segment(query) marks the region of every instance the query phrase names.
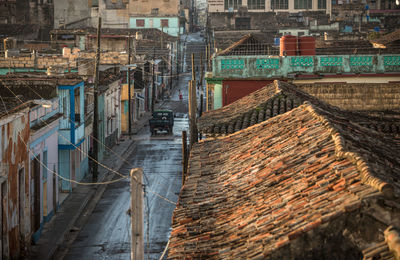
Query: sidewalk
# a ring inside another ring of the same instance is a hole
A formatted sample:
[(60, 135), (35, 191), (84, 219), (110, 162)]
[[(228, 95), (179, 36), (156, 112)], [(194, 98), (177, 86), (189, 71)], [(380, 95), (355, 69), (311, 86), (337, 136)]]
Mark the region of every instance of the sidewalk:
[[(104, 185), (89, 185), (91, 186), (78, 185), (63, 202), (55, 215), (50, 222), (45, 224), (40, 238), (37, 244), (30, 247), (29, 259), (39, 259), (44, 260), (51, 259), (57, 250), (73, 227), (78, 218), (88, 205), (90, 202), (97, 203), (96, 199), (100, 199), (102, 194), (105, 190)], [(112, 150), (120, 156), (125, 159), (133, 152), (136, 146), (134, 141), (125, 136), (123, 141), (113, 146)], [(124, 162), (123, 160), (116, 160), (116, 155), (110, 151), (101, 163), (114, 170), (119, 170), (122, 166)], [(110, 180), (116, 175), (111, 173), (103, 167), (99, 166), (98, 182), (101, 182)], [(139, 121), (135, 123), (132, 129), (132, 133), (137, 133), (145, 126), (150, 114), (146, 113)], [(91, 176), (87, 176), (82, 182), (91, 182)]]

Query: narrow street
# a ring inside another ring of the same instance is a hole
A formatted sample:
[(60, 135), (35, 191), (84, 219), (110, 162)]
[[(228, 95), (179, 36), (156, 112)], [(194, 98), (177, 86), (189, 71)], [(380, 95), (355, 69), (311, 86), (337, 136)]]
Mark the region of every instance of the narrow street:
[[(182, 131), (188, 131), (188, 118), (187, 114), (188, 104), (188, 92), (187, 83), (191, 78), (191, 72), (185, 71), (180, 76), (179, 85), (174, 88), (171, 98), (160, 102), (159, 108), (171, 109), (175, 112), (174, 133), (170, 135), (161, 133), (155, 136), (150, 136), (148, 124), (137, 134), (131, 137), (136, 141), (136, 150), (130, 156), (119, 171), (123, 174), (129, 174), (130, 170), (135, 167), (143, 168), (146, 191), (144, 199), (144, 249), (146, 259), (159, 259), (167, 244), (171, 230), (171, 219), (174, 208), (177, 201), (181, 187), (182, 157)], [(64, 253), (56, 256), (66, 259), (130, 259), (130, 218), (127, 212), (130, 206), (130, 186), (129, 179), (109, 185), (92, 212), (86, 219), (74, 239), (69, 240), (70, 245), (64, 249)], [(204, 50), (199, 47), (203, 42), (197, 33), (194, 37), (190, 35), (182, 41), (188, 41), (184, 50), (186, 50), (185, 59), (189, 60), (191, 52), (197, 51), (196, 57), (200, 57), (198, 52)], [(183, 101), (179, 101), (179, 89), (183, 95)], [(196, 65), (200, 64), (198, 59)]]

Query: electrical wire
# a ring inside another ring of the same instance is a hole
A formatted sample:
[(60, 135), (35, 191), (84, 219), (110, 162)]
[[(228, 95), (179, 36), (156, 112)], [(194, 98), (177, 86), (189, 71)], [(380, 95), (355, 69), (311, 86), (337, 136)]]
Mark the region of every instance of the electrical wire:
[[(66, 178), (60, 175), (51, 169), (41, 161), (36, 159), (42, 167), (44, 167), (46, 170), (55, 175), (61, 179), (74, 183), (82, 185), (92, 185), (109, 184), (117, 182), (122, 180), (123, 179), (127, 179), (128, 176), (127, 176), (123, 178), (113, 180), (104, 182), (88, 183), (79, 182), (71, 179)], [(36, 156), (29, 147), (29, 146), (24, 140), (20, 133), (18, 133), (18, 135), (20, 139), (23, 143), (29, 152), (29, 154), (30, 152), (35, 159), (36, 157)], [(0, 95), (1, 99), (3, 98)], [(27, 103), (29, 102), (24, 102)]]
[[(107, 170), (108, 170), (122, 177), (126, 177), (126, 175), (120, 173), (103, 164), (91, 157), (90, 158), (94, 161), (92, 162), (99, 164), (97, 165), (101, 166)], [(64, 136), (57, 132), (60, 137), (64, 139), (64, 140), (75, 148), (84, 155), (89, 157), (87, 153), (82, 151), (79, 147), (74, 144)], [(22, 103), (24, 103), (8, 86), (4, 84), (3, 80), (0, 79), (0, 83), (1, 81), (5, 87)], [(40, 119), (40, 120), (48, 126), (47, 122), (43, 121), (45, 120)]]
[[(102, 183), (97, 182), (95, 183), (86, 183), (80, 182), (60, 176), (56, 172), (55, 174), (65, 181), (70, 181), (77, 184), (84, 185), (108, 184), (109, 184), (129, 178), (129, 176), (120, 173), (108, 167), (91, 157), (85, 152), (81, 150), (81, 149), (64, 137), (64, 136), (57, 132), (57, 134), (73, 146), (81, 153), (89, 158), (92, 158), (93, 162), (96, 163), (106, 169), (122, 177), (123, 178)], [(161, 195), (149, 189), (147, 191), (153, 194), (167, 202), (172, 203), (170, 204), (176, 205), (176, 203)], [(7, 89), (23, 104), (30, 103), (28, 102), (24, 102), (8, 87), (2, 79), (0, 79), (0, 80)], [(144, 186), (144, 184), (143, 183), (139, 183), (135, 178), (134, 180), (139, 184)], [(47, 122), (41, 119), (41, 121), (47, 125), (48, 126)], [(53, 171), (49, 169), (46, 167), (50, 172), (54, 172)], [(37, 95), (41, 96), (36, 92)], [(145, 177), (146, 179), (147, 181), (147, 177)], [(28, 86), (29, 88), (29, 85), (25, 85)]]
[[(117, 153), (105, 144), (98, 139), (96, 138), (92, 135), (90, 135), (98, 144), (110, 151), (120, 159), (124, 162), (128, 164), (132, 167), (135, 168), (135, 166)], [(24, 85), (26, 86), (37, 95), (40, 99), (45, 99), (39, 93), (30, 86), (27, 84)], [(83, 151), (81, 151), (82, 154), (95, 161), (89, 154)], [(72, 121), (69, 117), (68, 119), (75, 127), (76, 122)], [(147, 177), (145, 174), (144, 176), (147, 182)], [(24, 83), (23, 81), (22, 83)], [(79, 147), (78, 149), (80, 149)]]

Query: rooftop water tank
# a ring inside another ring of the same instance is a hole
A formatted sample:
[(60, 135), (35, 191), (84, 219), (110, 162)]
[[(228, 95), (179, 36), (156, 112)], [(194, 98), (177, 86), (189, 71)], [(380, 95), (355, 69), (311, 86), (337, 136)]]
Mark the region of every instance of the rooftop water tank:
[(280, 56), (296, 56), (297, 54), (297, 37), (295, 36), (290, 35), (286, 35), (280, 38)]
[(316, 54), (316, 47), (315, 38), (311, 36), (301, 36), (303, 37), (299, 37), (298, 40), (299, 55), (304, 56), (315, 56)]

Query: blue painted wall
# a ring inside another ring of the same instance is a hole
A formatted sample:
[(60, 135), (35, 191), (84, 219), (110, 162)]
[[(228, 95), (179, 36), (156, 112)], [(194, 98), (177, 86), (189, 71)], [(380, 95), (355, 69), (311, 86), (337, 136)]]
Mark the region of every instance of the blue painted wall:
[[(59, 174), (63, 177), (69, 179), (71, 178), (70, 173), (70, 150), (59, 150)], [(61, 181), (61, 187), (62, 191), (71, 191), (71, 183), (68, 181), (66, 181), (61, 179), (58, 181)]]

